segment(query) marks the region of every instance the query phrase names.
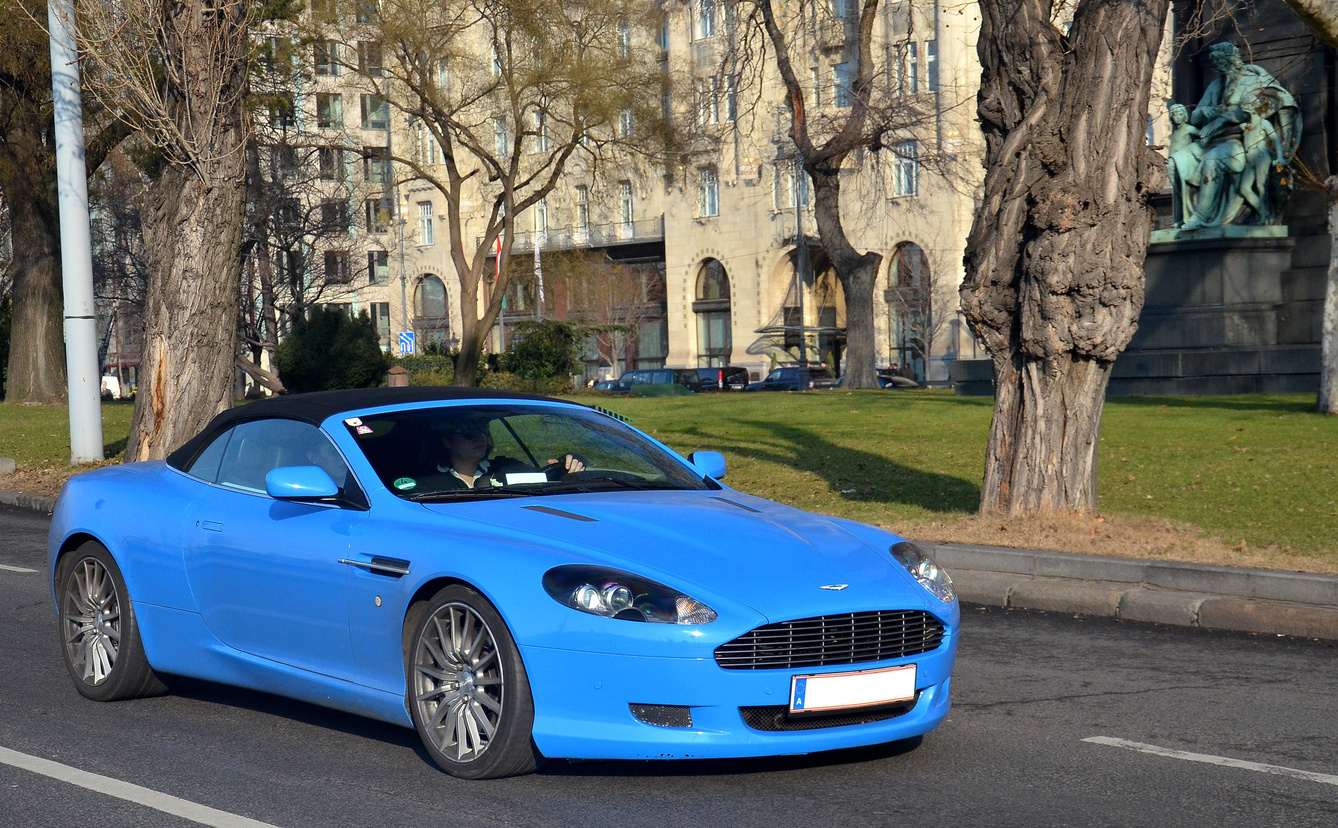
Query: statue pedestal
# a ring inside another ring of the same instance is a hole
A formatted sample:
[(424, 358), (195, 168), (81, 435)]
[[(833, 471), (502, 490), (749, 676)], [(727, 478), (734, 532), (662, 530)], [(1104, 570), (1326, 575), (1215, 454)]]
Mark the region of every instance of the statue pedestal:
[(1132, 344), (1114, 363), (1110, 388), (1111, 395), (1268, 393), (1311, 392), (1316, 387), (1320, 353), (1316, 344), (1289, 344), (1278, 334), (1290, 307), (1283, 291), (1283, 274), (1291, 268), (1295, 240), (1286, 236), (1286, 227), (1219, 227), (1188, 231), (1156, 231), (1145, 264), (1146, 285), (1145, 303)]

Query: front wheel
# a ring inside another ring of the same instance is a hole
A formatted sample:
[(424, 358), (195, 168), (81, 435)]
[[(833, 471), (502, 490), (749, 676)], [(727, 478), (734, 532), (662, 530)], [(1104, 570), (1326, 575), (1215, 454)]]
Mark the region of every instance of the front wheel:
[(166, 689), (154, 673), (145, 655), (131, 601), (122, 574), (110, 554), (101, 544), (90, 541), (64, 556), (58, 566), (59, 624), (65, 665), (80, 694), (95, 701), (110, 701), (156, 694)]
[(472, 589), (455, 584), (435, 594), (413, 630), (408, 669), (409, 707), (416, 730), (434, 761), (451, 775), (469, 779), (499, 778), (527, 773), (535, 769), (542, 758), (532, 743), (533, 703), (525, 670), (516, 645), (499, 614), (486, 599)]

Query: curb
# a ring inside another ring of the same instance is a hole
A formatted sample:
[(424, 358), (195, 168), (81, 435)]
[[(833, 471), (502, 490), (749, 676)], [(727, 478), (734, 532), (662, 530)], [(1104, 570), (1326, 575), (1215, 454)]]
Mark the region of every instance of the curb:
[(45, 512), (50, 515), (54, 510), (55, 499), (29, 494), (0, 490), (0, 505), (5, 505)]
[(922, 544), (953, 576), (961, 601), (994, 606), (1092, 615), (1141, 622), (1338, 641), (1338, 576), (1067, 554), (1052, 552), (928, 542)]

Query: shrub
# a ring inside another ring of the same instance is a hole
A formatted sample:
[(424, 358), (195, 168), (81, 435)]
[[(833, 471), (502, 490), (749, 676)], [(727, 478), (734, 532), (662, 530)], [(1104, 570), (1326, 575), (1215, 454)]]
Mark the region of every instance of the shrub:
[(512, 336), (503, 364), (506, 371), (533, 382), (541, 382), (561, 377), (570, 388), (570, 376), (581, 371), (580, 352), (585, 330), (572, 322), (553, 320), (520, 322)]
[(382, 351), (374, 324), (366, 312), (361, 312), (355, 320), (340, 309), (312, 308), (307, 319), (298, 319), (286, 339), (279, 345), (276, 355), (276, 364), (285, 387), (292, 393), (352, 388), (372, 387), (381, 385), (390, 366)]

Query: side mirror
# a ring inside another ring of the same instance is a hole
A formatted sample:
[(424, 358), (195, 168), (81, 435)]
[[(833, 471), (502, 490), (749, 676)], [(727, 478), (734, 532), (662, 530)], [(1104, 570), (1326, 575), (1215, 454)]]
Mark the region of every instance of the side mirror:
[(696, 469), (705, 475), (717, 480), (722, 479), (726, 473), (726, 461), (723, 454), (713, 451), (699, 451), (689, 455), (687, 459), (693, 464)]
[(319, 466), (309, 465), (274, 468), (266, 474), (266, 491), (273, 498), (287, 500), (311, 500), (332, 497), (338, 494), (338, 488), (327, 472)]

